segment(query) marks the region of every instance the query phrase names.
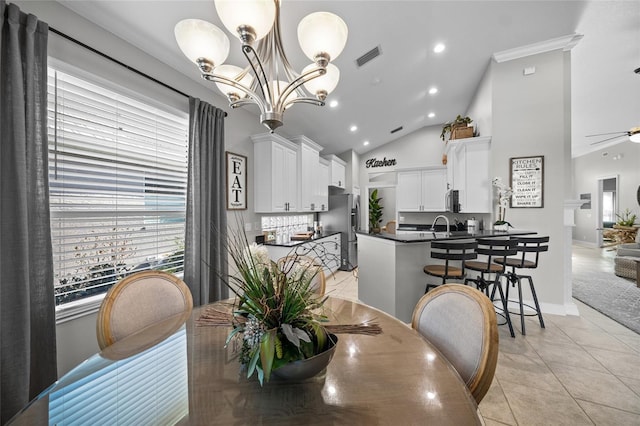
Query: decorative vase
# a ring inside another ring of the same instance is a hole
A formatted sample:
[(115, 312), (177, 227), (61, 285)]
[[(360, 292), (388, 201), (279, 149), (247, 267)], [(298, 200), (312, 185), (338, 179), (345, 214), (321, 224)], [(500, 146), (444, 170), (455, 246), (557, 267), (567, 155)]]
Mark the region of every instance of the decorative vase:
[(498, 225), (494, 224), (493, 227), (494, 230), (497, 231), (504, 231), (504, 232), (508, 231), (509, 227), (509, 225), (507, 224), (500, 224)]
[(333, 334), (328, 334), (328, 340), (327, 342), (328, 348), (324, 351), (312, 357), (302, 360), (295, 361), (287, 364), (272, 371), (273, 375), (283, 380), (298, 381), (308, 379), (317, 375), (327, 367), (334, 355), (338, 340), (337, 336)]

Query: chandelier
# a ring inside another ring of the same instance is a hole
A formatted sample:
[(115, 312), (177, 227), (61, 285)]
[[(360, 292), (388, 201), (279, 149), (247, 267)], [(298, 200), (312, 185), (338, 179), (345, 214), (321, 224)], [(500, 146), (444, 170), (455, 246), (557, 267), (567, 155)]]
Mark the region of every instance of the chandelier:
[(204, 79), (215, 82), (217, 87), (228, 99), (230, 107), (235, 108), (249, 104), (256, 104), (260, 110), (260, 121), (272, 132), (283, 124), (284, 110), (296, 103), (308, 103), (323, 107), (327, 95), (336, 88), (339, 78), (339, 69), (329, 62), (338, 58), (346, 43), (348, 28), (344, 21), (336, 15), (328, 12), (316, 12), (308, 15), (299, 22), (297, 32), (299, 44), (305, 55), (313, 61), (299, 73), (294, 70), (286, 56), (282, 45), (280, 23), (280, 0), (215, 0), (215, 7), (220, 19), (228, 31), (240, 39), (243, 53), (249, 64), (244, 68), (224, 63), (229, 53), (230, 43), (226, 34), (214, 24), (198, 19), (186, 19), (177, 23), (174, 32), (178, 45), (187, 58), (196, 63)]

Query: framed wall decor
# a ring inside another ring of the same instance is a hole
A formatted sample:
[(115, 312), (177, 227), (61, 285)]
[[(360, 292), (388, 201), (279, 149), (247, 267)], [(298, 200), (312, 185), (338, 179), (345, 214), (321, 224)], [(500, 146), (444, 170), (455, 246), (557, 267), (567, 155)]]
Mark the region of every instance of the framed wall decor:
[(247, 209), (247, 157), (239, 154), (226, 151), (226, 194), (227, 210), (242, 210)]
[(580, 200), (584, 202), (583, 203), (580, 207), (580, 209), (591, 209), (591, 193), (583, 193), (585, 194), (580, 194)]
[(515, 208), (543, 208), (544, 174), (544, 156), (532, 156), (530, 157), (518, 157), (510, 158), (510, 180), (513, 193), (511, 198), (510, 207)]

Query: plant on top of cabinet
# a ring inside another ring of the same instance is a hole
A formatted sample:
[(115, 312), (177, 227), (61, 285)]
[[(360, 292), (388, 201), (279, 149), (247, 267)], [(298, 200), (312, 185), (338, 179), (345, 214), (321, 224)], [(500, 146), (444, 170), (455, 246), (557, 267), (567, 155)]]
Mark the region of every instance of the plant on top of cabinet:
[(379, 226), (382, 221), (382, 212), (383, 208), (379, 202), (383, 199), (378, 197), (378, 190), (376, 187), (371, 193), (369, 199), (369, 229), (370, 233), (380, 233), (380, 226)]
[(467, 126), (474, 121), (468, 116), (463, 117), (459, 114), (453, 122), (448, 122), (443, 126), (442, 131), (440, 136), (443, 141), (445, 141), (445, 136), (447, 132), (451, 134), (449, 139), (458, 139), (472, 137), (474, 136), (473, 131), (473, 127)]

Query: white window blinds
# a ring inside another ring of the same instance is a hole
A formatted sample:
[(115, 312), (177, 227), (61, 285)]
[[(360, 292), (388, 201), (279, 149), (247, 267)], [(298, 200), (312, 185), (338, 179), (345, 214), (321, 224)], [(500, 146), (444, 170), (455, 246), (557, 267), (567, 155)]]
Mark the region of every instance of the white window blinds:
[(162, 269), (172, 272), (182, 272), (186, 198), (188, 136), (188, 117), (169, 113), (49, 67), (48, 95), (49, 165), (51, 220), (54, 264), (56, 305), (106, 292), (111, 285), (133, 271), (148, 269)]

